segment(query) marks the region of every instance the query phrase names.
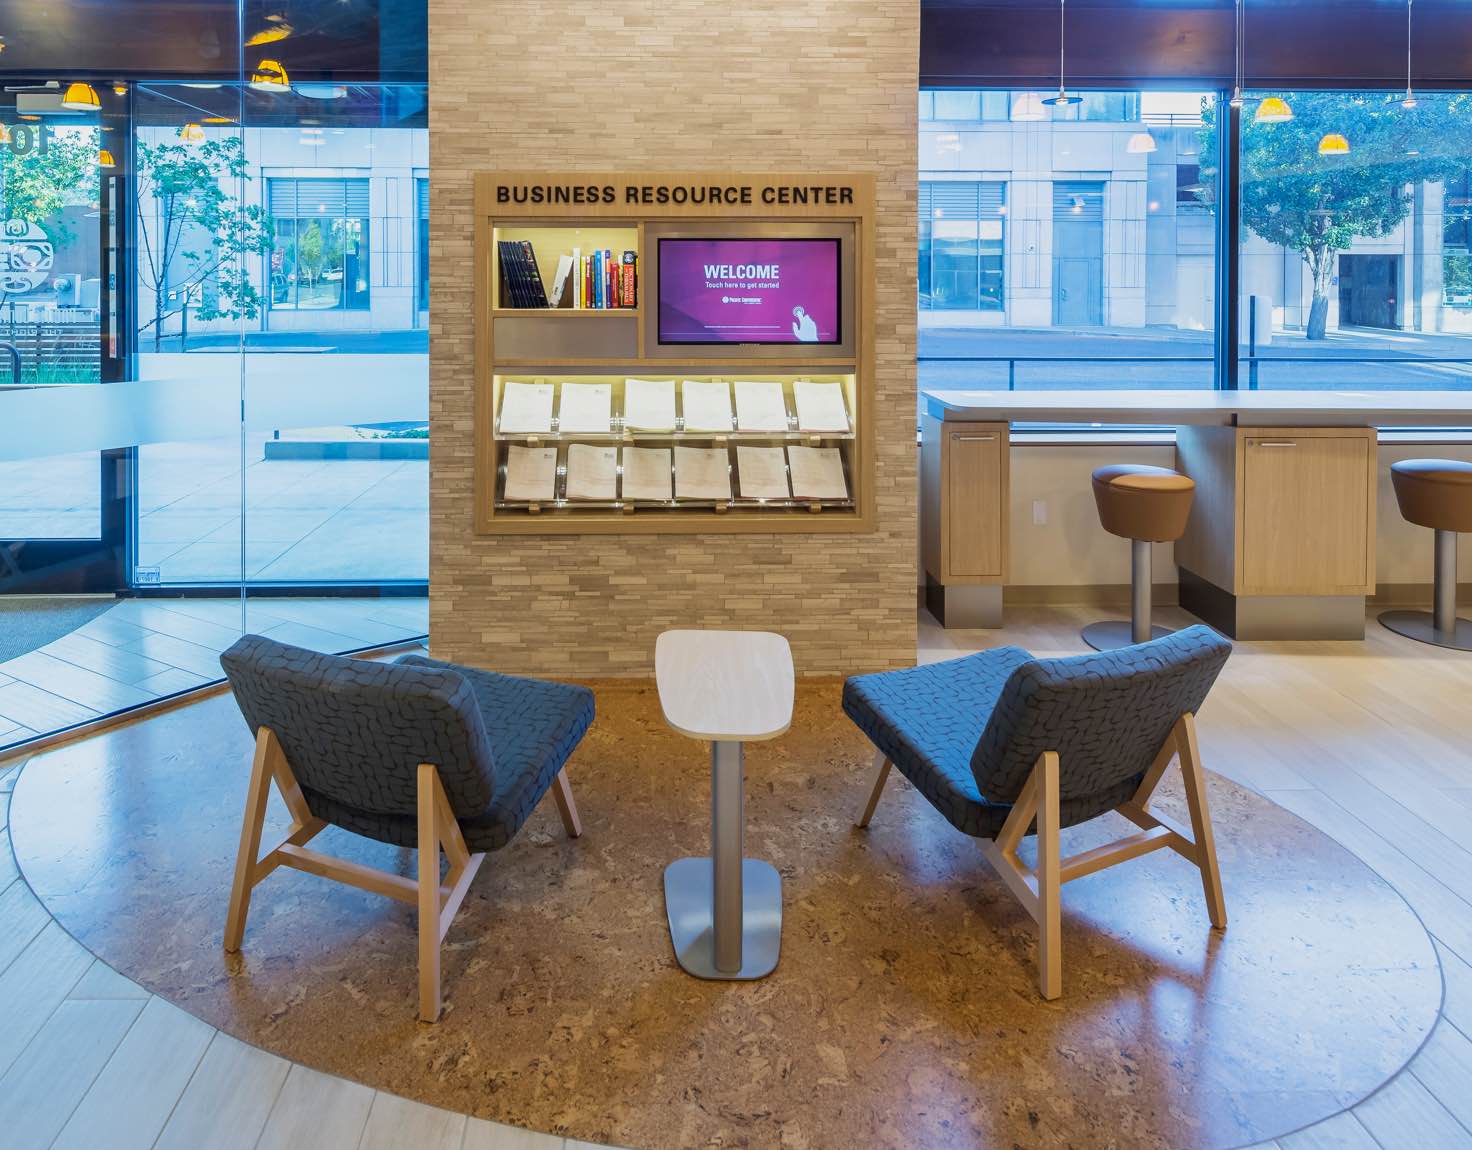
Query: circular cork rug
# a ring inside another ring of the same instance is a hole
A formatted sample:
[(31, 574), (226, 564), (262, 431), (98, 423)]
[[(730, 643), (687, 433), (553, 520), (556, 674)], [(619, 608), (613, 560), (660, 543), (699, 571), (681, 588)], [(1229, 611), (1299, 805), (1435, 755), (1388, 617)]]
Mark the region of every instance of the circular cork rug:
[[(1214, 775), (1209, 785), (1231, 925), (1211, 931), (1196, 870), (1166, 851), (1073, 882), (1064, 889), (1064, 997), (1044, 1003), (1035, 992), (1035, 928), (968, 840), (895, 775), (868, 832), (851, 825), (867, 789), (870, 749), (839, 711), (837, 684), (801, 685), (791, 733), (747, 749), (747, 855), (773, 862), (782, 875), (785, 919), (777, 971), (757, 983), (698, 982), (676, 966), (665, 926), (661, 874), (671, 859), (704, 852), (708, 835), (708, 750), (667, 730), (651, 686), (598, 685), (598, 719), (569, 768), (586, 833), (569, 841), (548, 801), (509, 847), (488, 857), (444, 945), (445, 1018), (435, 1026), (417, 1024), (414, 914), (409, 907), (283, 869), (257, 888), (242, 955), (226, 958), (220, 944), (252, 746), (230, 696), (217, 697), (32, 759), (19, 782), (10, 814), (16, 856), (33, 888), (63, 925), (102, 958), (160, 995), (243, 1040), (323, 1070), (434, 1104), (533, 1129), (652, 1150), (698, 1146), (867, 1147), (1235, 1147), (1269, 1138), (1326, 1117), (1366, 1096), (1407, 1062), (1434, 1023), (1442, 996), (1439, 967), (1427, 933), (1400, 897), (1354, 856), (1292, 814)], [(329, 830), (313, 846), (412, 875), (413, 854)], [(1125, 829), (1115, 816), (1064, 833), (1064, 852), (1088, 847)], [(1179, 788), (1166, 784), (1157, 806), (1185, 819)], [(1208, 707), (1201, 742), (1208, 765), (1212, 750)]]

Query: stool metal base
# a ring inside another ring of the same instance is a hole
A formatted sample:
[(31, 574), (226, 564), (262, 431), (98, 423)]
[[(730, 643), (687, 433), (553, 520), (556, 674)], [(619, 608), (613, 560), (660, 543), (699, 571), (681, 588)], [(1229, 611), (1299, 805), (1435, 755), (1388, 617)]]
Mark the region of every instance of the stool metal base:
[[(1105, 621), (1090, 624), (1082, 629), (1081, 636), (1086, 643), (1095, 650), (1107, 651), (1135, 645), (1131, 621)], [(1173, 633), (1172, 629), (1156, 625), (1150, 628), (1150, 640), (1158, 639)]]
[(664, 871), (664, 889), (669, 928), (678, 963), (690, 975), (709, 980), (755, 980), (772, 972), (779, 958), (782, 912), (780, 875), (769, 862), (753, 859), (742, 859), (742, 902), (740, 968), (724, 972), (715, 966), (713, 915), (713, 864), (711, 858), (689, 857), (673, 861)]
[(1379, 622), (1389, 630), (1419, 642), (1446, 648), (1472, 652), (1472, 620), (1456, 617), (1451, 630), (1438, 630), (1435, 625), (1435, 617), (1432, 612), (1400, 610), (1382, 613), (1378, 617)]

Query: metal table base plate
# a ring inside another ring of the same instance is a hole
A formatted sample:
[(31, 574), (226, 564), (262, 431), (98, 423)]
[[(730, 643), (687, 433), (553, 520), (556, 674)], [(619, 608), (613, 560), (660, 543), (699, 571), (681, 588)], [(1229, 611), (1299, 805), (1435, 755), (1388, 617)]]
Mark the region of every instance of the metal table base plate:
[(713, 918), (713, 864), (711, 858), (691, 857), (673, 861), (663, 873), (668, 925), (679, 966), (695, 977), (714, 980), (751, 980), (767, 976), (775, 967), (779, 957), (782, 913), (780, 875), (770, 863), (754, 859), (742, 859), (742, 938), (739, 970), (721, 971), (715, 966)]

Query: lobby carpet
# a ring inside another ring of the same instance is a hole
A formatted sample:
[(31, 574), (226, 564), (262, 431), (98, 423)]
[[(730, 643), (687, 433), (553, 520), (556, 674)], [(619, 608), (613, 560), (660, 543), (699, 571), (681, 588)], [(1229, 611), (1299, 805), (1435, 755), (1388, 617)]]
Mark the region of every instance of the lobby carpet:
[[(851, 826), (866, 791), (870, 751), (838, 709), (837, 684), (803, 684), (790, 733), (747, 749), (747, 855), (772, 861), (784, 877), (782, 959), (771, 978), (748, 984), (698, 982), (678, 970), (666, 935), (660, 873), (671, 859), (704, 851), (708, 833), (708, 751), (666, 729), (652, 687), (597, 684), (599, 719), (569, 767), (586, 834), (568, 841), (548, 801), (507, 849), (489, 856), (445, 942), (443, 1022), (416, 1024), (413, 910), (308, 876), (279, 870), (256, 891), (242, 955), (228, 959), (219, 947), (251, 747), (231, 697), (214, 698), (33, 758), (17, 786), (10, 819), (17, 860), (42, 901), (81, 942), (142, 984), (233, 1035), (309, 1065), (434, 1104), (517, 1125), (633, 1147), (743, 1146), (1228, 1148), (1264, 1140), (1338, 1112), (1365, 1097), (1408, 1061), (1434, 1024), (1443, 991), (1431, 940), (1400, 896), (1351, 854), (1290, 813), (1216, 775), (1209, 781), (1231, 926), (1222, 934), (1209, 929), (1196, 870), (1165, 852), (1069, 884), (1064, 891), (1064, 998), (1049, 1004), (1036, 997), (1034, 926), (979, 856), (906, 782), (893, 780), (867, 833)], [(413, 853), (327, 831), (321, 847), (412, 874)], [(1064, 833), (1064, 851), (1080, 849), (1122, 830), (1111, 820)], [(1178, 786), (1169, 783), (1158, 805), (1185, 819)], [(1213, 762), (1211, 705), (1202, 720), (1202, 753)]]

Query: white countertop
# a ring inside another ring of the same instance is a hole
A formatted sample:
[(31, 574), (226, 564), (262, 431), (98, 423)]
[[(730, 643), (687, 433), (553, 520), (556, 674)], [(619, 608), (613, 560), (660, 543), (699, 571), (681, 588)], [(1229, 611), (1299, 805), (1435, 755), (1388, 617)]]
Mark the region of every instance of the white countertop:
[(947, 420), (1183, 425), (1208, 424), (1251, 426), (1472, 426), (1472, 392), (1427, 391), (1281, 390), (1259, 391), (1168, 390), (1100, 390), (1012, 391), (927, 389), (922, 392), (926, 410), (935, 417)]

